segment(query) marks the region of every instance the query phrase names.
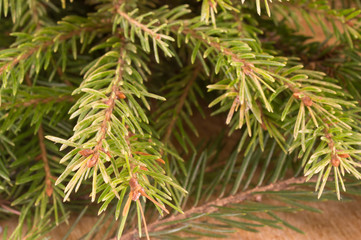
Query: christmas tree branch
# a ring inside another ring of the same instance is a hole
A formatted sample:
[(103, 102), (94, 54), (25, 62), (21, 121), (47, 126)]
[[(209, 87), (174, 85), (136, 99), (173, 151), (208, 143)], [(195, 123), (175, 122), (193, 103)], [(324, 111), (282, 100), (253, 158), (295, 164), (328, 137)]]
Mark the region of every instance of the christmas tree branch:
[[(77, 26), (73, 24), (73, 28), (68, 31), (59, 32), (54, 36), (50, 36), (44, 33), (45, 37), (39, 41), (39, 36), (43, 35), (42, 31), (52, 31), (57, 30), (57, 27), (62, 28), (61, 23), (53, 28), (51, 27), (42, 29), (30, 37), (34, 40), (30, 42), (32, 46), (27, 45), (16, 48), (16, 55), (14, 51), (14, 56), (12, 59), (5, 62), (0, 62), (0, 64), (4, 63), (0, 68), (0, 76), (5, 75), (18, 64), (23, 61), (28, 59), (35, 54), (39, 55), (40, 51), (44, 51), (51, 46), (56, 45), (67, 40), (72, 38), (75, 36), (80, 36), (86, 32), (91, 33), (95, 31), (100, 31), (102, 32), (107, 29), (104, 24), (108, 24), (107, 21), (102, 21), (102, 24), (96, 24), (93, 26)], [(25, 71), (23, 70), (19, 71), (11, 71), (11, 74), (17, 75)], [(6, 78), (3, 78), (3, 87), (4, 85), (4, 80), (11, 75), (7, 75)], [(8, 59), (8, 55), (4, 54)], [(56, 51), (57, 47), (53, 50)], [(19, 78), (18, 76), (14, 78)], [(0, 54), (1, 57), (1, 51)]]
[[(218, 206), (219, 207), (242, 202), (250, 198), (253, 194), (258, 192), (273, 191), (279, 191), (287, 189), (295, 184), (301, 184), (306, 181), (306, 177), (301, 177), (297, 178), (292, 178), (274, 183), (265, 186), (253, 188), (253, 189), (223, 198), (214, 200), (203, 205), (186, 210), (183, 214), (176, 215), (172, 215), (171, 217), (156, 221), (148, 225), (149, 232), (160, 231), (166, 228), (172, 228), (171, 222), (177, 221), (184, 220), (190, 217), (194, 214), (201, 213), (213, 213), (219, 210)], [(130, 231), (123, 235), (122, 239), (127, 240), (134, 239), (138, 232), (136, 228)]]

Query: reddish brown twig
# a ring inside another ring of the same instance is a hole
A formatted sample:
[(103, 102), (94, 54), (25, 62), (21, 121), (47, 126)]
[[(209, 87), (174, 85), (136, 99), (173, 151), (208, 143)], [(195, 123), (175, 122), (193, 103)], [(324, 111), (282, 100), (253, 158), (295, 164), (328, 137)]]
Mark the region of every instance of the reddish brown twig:
[(56, 103), (60, 102), (64, 102), (64, 101), (68, 102), (72, 102), (76, 99), (75, 98), (69, 95), (65, 95), (65, 96), (58, 97), (54, 97), (42, 98), (32, 99), (28, 101), (18, 102), (14, 104), (10, 103), (3, 103), (0, 107), (0, 109), (6, 109), (10, 107), (12, 108), (25, 107), (31, 106), (34, 105), (35, 106), (41, 104), (46, 104), (50, 102), (56, 102)]
[[(50, 40), (37, 45), (32, 48), (30, 48), (22, 54), (13, 59), (2, 66), (0, 68), (0, 75), (2, 75), (7, 68), (12, 68), (19, 63), (19, 62), (28, 58), (35, 53), (40, 49), (44, 50), (51, 45), (54, 44), (54, 40)], [(80, 28), (68, 33), (69, 34), (65, 34), (58, 38), (61, 42), (62, 41), (72, 38), (72, 37), (80, 34), (81, 32), (86, 31), (90, 32), (95, 30), (98, 29), (104, 29), (104, 24), (101, 25), (93, 27), (88, 27)]]
[(91, 168), (92, 167), (96, 164), (98, 160), (100, 155), (100, 151), (104, 151), (103, 147), (103, 142), (106, 137), (108, 129), (108, 124), (111, 120), (111, 117), (115, 106), (115, 102), (119, 97), (121, 94), (121, 98), (125, 98), (125, 96), (123, 93), (124, 97), (122, 96), (120, 91), (119, 90), (119, 83), (122, 79), (122, 75), (123, 67), (124, 62), (122, 58), (119, 58), (118, 62), (119, 66), (119, 72), (117, 73), (117, 77), (112, 87), (111, 92), (109, 97), (105, 102), (108, 106), (108, 107), (105, 111), (105, 117), (102, 123), (101, 124), (99, 132), (100, 132), (100, 137), (95, 147), (91, 150), (92, 152), (92, 157), (88, 160), (87, 165), (87, 167)]
[(49, 197), (52, 195), (53, 191), (52, 182), (51, 184), (51, 179), (54, 178), (51, 174), (50, 169), (48, 162), (47, 153), (46, 148), (44, 142), (44, 135), (42, 126), (40, 125), (38, 132), (38, 136), (40, 148), (41, 148), (41, 155), (44, 165), (45, 175), (46, 193)]
[(173, 115), (172, 119), (167, 128), (166, 133), (163, 139), (163, 142), (166, 143), (168, 142), (175, 124), (180, 112), (182, 109), (185, 103), (186, 98), (188, 95), (191, 88), (191, 87), (198, 76), (198, 75), (200, 71), (200, 66), (198, 65), (195, 69), (191, 78), (187, 84), (186, 87), (183, 92), (175, 109), (174, 115)]
[[(172, 215), (171, 217), (153, 222), (152, 224), (148, 225), (148, 231), (160, 231), (169, 228), (173, 227), (173, 225), (166, 225), (166, 223), (176, 221), (183, 220), (188, 218), (197, 213), (213, 213), (219, 210), (218, 209), (217, 206), (222, 206), (239, 203), (244, 201), (250, 198), (253, 194), (257, 192), (274, 191), (278, 191), (286, 189), (290, 187), (295, 184), (301, 184), (306, 181), (306, 177), (301, 177), (297, 178), (292, 178), (272, 184), (256, 188), (230, 196), (212, 201), (200, 206), (192, 208), (179, 215)], [(122, 236), (122, 240), (128, 240), (133, 239), (137, 232), (135, 228)]]
[[(54, 178), (51, 174), (51, 173), (48, 161), (47, 153), (44, 141), (44, 134), (42, 126), (42, 124), (40, 124), (38, 131), (39, 147), (40, 145), (41, 153), (41, 159), (43, 160), (44, 166), (45, 176), (45, 180), (46, 190), (45, 188), (46, 193), (49, 197), (52, 195), (53, 191), (52, 182), (51, 184), (51, 179), (55, 179)], [(28, 86), (32, 86), (32, 82), (28, 74), (25, 75), (26, 82)]]
[[(325, 136), (328, 141), (328, 147), (330, 148), (331, 152), (331, 158), (330, 163), (331, 161), (332, 166), (337, 167), (340, 165), (342, 157), (343, 158), (349, 158), (350, 156), (349, 154), (345, 153), (337, 153), (343, 150), (336, 149), (335, 147), (335, 143), (332, 137), (332, 135), (329, 131), (328, 127), (326, 127), (324, 131)], [(326, 124), (327, 126), (327, 123)]]
[(156, 39), (161, 39), (162, 37), (162, 35), (161, 34), (157, 34), (156, 32), (149, 28), (145, 25), (134, 19), (127, 14), (127, 13), (120, 10), (120, 3), (116, 3), (115, 5), (115, 9), (118, 14), (124, 18), (130, 23), (136, 26), (141, 29), (145, 32), (149, 34), (151, 36)]
[(149, 240), (149, 236), (145, 217), (143, 211), (143, 210), (139, 201), (139, 197), (142, 196), (146, 197), (148, 199), (153, 202), (153, 203), (159, 207), (169, 215), (169, 211), (162, 205), (151, 197), (145, 193), (144, 189), (138, 182), (136, 178), (133, 175), (129, 181), (130, 191), (129, 196), (123, 210), (122, 216), (125, 217), (127, 214), (129, 210), (131, 203), (131, 201), (135, 201), (138, 206), (140, 209), (143, 221), (145, 232), (148, 240)]
[(21, 213), (19, 211), (12, 208), (2, 203), (1, 202), (0, 206), (7, 211), (16, 215), (20, 216)]

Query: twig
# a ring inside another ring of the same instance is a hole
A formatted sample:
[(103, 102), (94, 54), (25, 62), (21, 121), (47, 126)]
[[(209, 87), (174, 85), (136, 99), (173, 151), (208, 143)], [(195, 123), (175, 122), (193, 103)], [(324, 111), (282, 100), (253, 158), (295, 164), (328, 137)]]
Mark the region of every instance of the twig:
[(49, 197), (52, 195), (53, 190), (51, 180), (51, 178), (54, 178), (51, 174), (48, 162), (47, 154), (46, 149), (44, 142), (44, 135), (42, 125), (40, 125), (38, 132), (39, 144), (41, 149), (41, 153), (42, 159), (44, 163), (45, 176), (46, 192)]
[[(238, 193), (238, 194), (219, 199), (212, 201), (200, 206), (192, 208), (186, 211), (181, 215), (174, 215), (168, 218), (162, 220), (158, 220), (147, 226), (150, 232), (155, 231), (160, 231), (166, 228), (172, 227), (174, 225), (167, 225), (165, 224), (173, 221), (177, 221), (186, 219), (190, 217), (194, 214), (201, 213), (207, 213), (209, 214), (218, 211), (218, 206), (222, 206), (239, 203), (244, 201), (248, 199), (253, 194), (257, 192), (274, 191), (278, 191), (283, 190), (288, 188), (294, 184), (301, 184), (306, 181), (306, 177), (301, 177), (297, 178), (291, 178), (277, 183), (273, 183), (262, 187), (257, 187), (247, 191)], [(133, 230), (129, 232), (122, 236), (122, 240), (136, 239), (137, 229), (134, 228)]]
[(0, 109), (7, 109), (7, 107), (17, 108), (20, 107), (27, 107), (40, 104), (45, 104), (53, 101), (56, 102), (61, 102), (65, 101), (72, 102), (75, 100), (73, 96), (67, 95), (60, 97), (52, 97), (44, 98), (32, 99), (28, 101), (20, 102), (14, 104), (14, 105), (11, 103), (3, 103), (0, 107)]
[[(241, 58), (230, 49), (223, 46), (219, 43), (214, 41), (208, 41), (213, 39), (212, 38), (212, 37), (207, 38), (203, 38), (203, 37), (197, 34), (197, 31), (184, 27), (183, 32), (185, 34), (189, 34), (194, 38), (203, 42), (213, 47), (219, 51), (223, 54), (231, 57), (233, 61), (237, 62), (241, 62), (244, 63), (244, 66), (242, 67), (250, 65), (245, 59)], [(176, 28), (172, 28), (177, 32), (179, 30)]]
[(21, 213), (18, 211), (2, 203), (3, 204), (0, 204), (1, 207), (9, 212), (14, 214), (20, 216)]
[(105, 102), (108, 106), (108, 107), (105, 111), (105, 117), (102, 123), (101, 124), (99, 132), (101, 134), (99, 139), (97, 142), (96, 146), (91, 151), (92, 157), (88, 160), (87, 165), (89, 168), (94, 166), (97, 162), (100, 155), (100, 151), (103, 151), (102, 144), (103, 146), (103, 142), (106, 137), (108, 130), (108, 122), (111, 121), (111, 117), (114, 109), (115, 104), (115, 100), (118, 98), (119, 94), (118, 95), (119, 89), (119, 83), (122, 79), (122, 70), (124, 62), (122, 58), (119, 58), (118, 62), (119, 68), (119, 72), (117, 73), (117, 77), (112, 87), (112, 89), (109, 98)]
[(187, 97), (190, 90), (200, 71), (200, 66), (197, 66), (193, 73), (193, 74), (190, 80), (187, 84), (186, 87), (183, 92), (175, 109), (175, 111), (172, 119), (166, 131), (166, 133), (163, 140), (164, 143), (167, 143), (170, 137), (177, 119), (182, 108), (183, 108), (186, 98)]
[[(18, 64), (19, 62), (28, 58), (35, 53), (40, 49), (44, 50), (47, 47), (53, 44), (54, 44), (54, 40), (51, 40), (43, 42), (43, 44), (36, 45), (35, 47), (31, 48), (24, 53), (13, 59), (7, 63), (0, 67), (0, 75), (2, 75), (7, 69), (9, 67), (11, 68)], [(83, 31), (93, 31), (97, 28), (104, 29), (104, 25), (100, 25), (96, 27), (86, 27), (77, 29), (67, 34), (63, 35), (58, 39), (62, 41), (63, 41), (71, 38), (76, 35), (78, 35)]]
[[(53, 191), (52, 183), (51, 182), (51, 178), (55, 179), (54, 178), (51, 174), (50, 169), (48, 162), (47, 153), (46, 148), (44, 142), (44, 134), (42, 126), (42, 124), (40, 124), (38, 131), (38, 135), (39, 143), (41, 151), (41, 157), (43, 161), (44, 165), (45, 177), (46, 193), (49, 197), (52, 195)], [(32, 86), (32, 82), (28, 74), (25, 75), (25, 80), (28, 86), (30, 87)]]
[(116, 4), (115, 6), (116, 10), (117, 13), (124, 18), (130, 23), (134, 25), (139, 28), (140, 28), (145, 32), (147, 33), (154, 38), (159, 39), (163, 38), (162, 37), (162, 35), (157, 33), (149, 28), (145, 25), (132, 18), (126, 13), (120, 10), (120, 4)]

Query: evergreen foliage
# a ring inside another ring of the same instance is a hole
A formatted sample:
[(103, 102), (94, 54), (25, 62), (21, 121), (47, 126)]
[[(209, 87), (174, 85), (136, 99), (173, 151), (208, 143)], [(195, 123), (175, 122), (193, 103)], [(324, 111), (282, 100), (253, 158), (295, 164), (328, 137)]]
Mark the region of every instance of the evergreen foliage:
[[(258, 231), (263, 225), (278, 228), (282, 225), (303, 232), (277, 216), (277, 212), (306, 210), (320, 212), (304, 203), (319, 199), (348, 199), (347, 195), (360, 194), (361, 128), (361, 43), (361, 0), (293, 0), (285, 1), (257, 0), (139, 1), (105, 0), (70, 1), (62, 0), (0, 0), (0, 208), (3, 220), (18, 215), (18, 227), (12, 232), (3, 234), (4, 239), (41, 239), (60, 224), (68, 221), (70, 214), (76, 213), (79, 217), (63, 238), (66, 239), (84, 214), (97, 210), (99, 221), (82, 239), (91, 239), (103, 228), (108, 228), (102, 238), (131, 239), (135, 237), (178, 239), (182, 236), (195, 237), (209, 236), (223, 238), (236, 229)], [(207, 114), (207, 106), (224, 121), (224, 130), (217, 138), (197, 140), (199, 133), (198, 125), (192, 117), (195, 112), (203, 117), (204, 122), (214, 119)], [(321, 29), (326, 40), (321, 41), (303, 35), (298, 31), (306, 25), (314, 33)], [(232, 135), (237, 141), (230, 152), (221, 151)], [(267, 196), (273, 199), (272, 204), (259, 200)]]

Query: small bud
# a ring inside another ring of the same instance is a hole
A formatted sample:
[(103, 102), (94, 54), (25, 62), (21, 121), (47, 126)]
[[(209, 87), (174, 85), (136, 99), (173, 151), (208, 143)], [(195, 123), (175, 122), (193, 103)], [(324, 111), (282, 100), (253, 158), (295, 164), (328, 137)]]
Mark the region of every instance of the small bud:
[(105, 104), (109, 106), (111, 106), (113, 102), (113, 100), (112, 99), (108, 99), (104, 101)]
[(313, 102), (309, 96), (306, 96), (302, 98), (302, 100), (306, 107), (307, 106), (309, 107), (313, 105)]
[(45, 191), (46, 191), (47, 196), (50, 197), (51, 196), (53, 192), (53, 188), (50, 186), (52, 185), (48, 186), (47, 186)]
[(87, 167), (90, 168), (94, 166), (95, 166), (95, 165), (97, 162), (99, 158), (99, 152), (97, 152), (99, 151), (95, 152), (91, 158), (87, 163)]
[(122, 92), (118, 91), (116, 91), (116, 97), (119, 99), (125, 99), (126, 97)]
[(133, 190), (136, 189), (139, 184), (138, 183), (136, 179), (137, 178), (132, 177), (129, 181), (130, 188)]
[(338, 156), (334, 154), (335, 155), (332, 155), (331, 159), (331, 163), (334, 167), (338, 167), (340, 164), (340, 160)]
[(84, 149), (80, 151), (79, 150), (79, 154), (85, 157), (87, 157), (91, 155), (92, 153), (93, 155), (94, 150), (90, 149)]
[(262, 195), (261, 194), (257, 194), (256, 196), (255, 194), (255, 199), (253, 199), (257, 202), (261, 202), (262, 200)]
[(267, 130), (267, 128), (264, 122), (262, 120), (261, 126), (263, 130)]
[(299, 92), (295, 92), (294, 94), (293, 92), (293, 97), (297, 99), (300, 99), (300, 93)]
[(351, 156), (349, 154), (345, 153), (341, 153), (337, 154), (339, 157), (344, 158), (348, 158)]
[(163, 159), (159, 158), (155, 160), (158, 161), (160, 163), (165, 164), (165, 161)]
[(300, 93), (299, 92), (295, 92), (294, 94), (293, 92), (293, 97), (297, 99), (300, 99)]

